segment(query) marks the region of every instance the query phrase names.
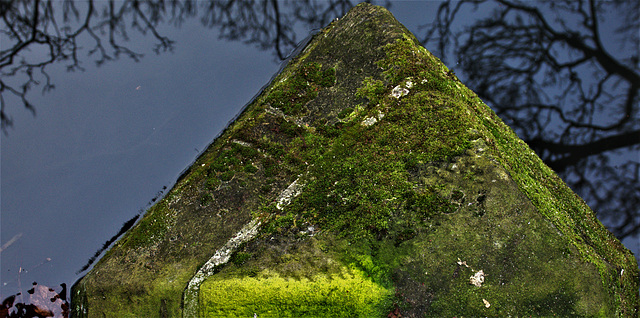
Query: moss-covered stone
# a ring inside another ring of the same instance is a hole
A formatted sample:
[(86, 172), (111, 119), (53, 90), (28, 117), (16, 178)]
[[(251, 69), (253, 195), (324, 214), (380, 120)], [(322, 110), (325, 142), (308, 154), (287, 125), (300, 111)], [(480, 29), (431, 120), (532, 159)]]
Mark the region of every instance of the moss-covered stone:
[(638, 315), (638, 271), (633, 255), (601, 225), (593, 213), (501, 120), (383, 8), (362, 3), (321, 31), (264, 91), (187, 171), (166, 197), (147, 212), (143, 219), (117, 243), (72, 290), (75, 317), (109, 316), (126, 317), (235, 317), (256, 315), (260, 317), (386, 317), (391, 313), (405, 317), (492, 316), (634, 317)]

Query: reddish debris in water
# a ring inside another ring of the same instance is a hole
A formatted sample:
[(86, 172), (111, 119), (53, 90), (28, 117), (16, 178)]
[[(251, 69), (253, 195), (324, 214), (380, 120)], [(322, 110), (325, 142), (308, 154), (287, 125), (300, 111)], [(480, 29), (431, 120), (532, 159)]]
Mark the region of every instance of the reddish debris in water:
[(33, 288), (27, 291), (29, 295), (29, 301), (25, 303), (20, 302), (16, 302), (16, 297), (22, 295), (20, 293), (8, 297), (4, 299), (0, 308), (0, 318), (27, 317), (44, 317), (69, 318), (69, 304), (66, 298), (66, 284), (61, 284), (62, 289), (60, 293), (56, 293), (54, 289), (33, 282)]

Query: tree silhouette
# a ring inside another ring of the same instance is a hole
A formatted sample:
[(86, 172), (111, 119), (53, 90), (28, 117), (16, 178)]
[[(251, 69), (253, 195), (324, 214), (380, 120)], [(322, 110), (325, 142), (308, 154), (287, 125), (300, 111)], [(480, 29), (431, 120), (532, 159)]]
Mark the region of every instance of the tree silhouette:
[[(266, 0), (262, 1), (246, 0), (227, 0), (225, 1), (209, 1), (203, 8), (204, 13), (201, 19), (204, 25), (211, 27), (217, 26), (221, 28), (221, 37), (231, 40), (242, 40), (247, 43), (256, 45), (263, 50), (275, 50), (276, 55), (280, 60), (284, 60), (289, 52), (298, 45), (295, 27), (298, 21), (308, 29), (321, 28), (337, 17), (341, 17), (352, 7), (360, 1), (344, 0), (320, 1), (309, 0), (303, 1), (288, 1)], [(384, 5), (389, 6), (389, 1), (379, 1)]]
[[(440, 55), (454, 51), (453, 56), (459, 64), (466, 83), (489, 105), (576, 191), (584, 198), (620, 239), (630, 236), (637, 236), (640, 231), (640, 167), (638, 152), (640, 148), (640, 123), (638, 115), (638, 92), (640, 88), (640, 73), (638, 69), (639, 53), (640, 1), (562, 1), (534, 2), (497, 0), (493, 1), (445, 1), (439, 7), (436, 20), (426, 28), (422, 44), (435, 44)], [(475, 20), (472, 25), (456, 30), (456, 18), (466, 9), (476, 13), (489, 8), (493, 11), (488, 17)], [(620, 37), (611, 42), (613, 36)]]
[[(68, 71), (84, 70), (82, 60), (89, 57), (98, 65), (117, 60), (122, 55), (139, 62), (144, 55), (129, 48), (127, 43), (133, 34), (151, 34), (155, 41), (153, 51), (158, 53), (174, 49), (175, 42), (159, 33), (158, 26), (163, 23), (179, 26), (186, 20), (200, 16), (202, 24), (211, 28), (220, 28), (222, 38), (242, 41), (256, 46), (263, 50), (272, 50), (280, 61), (285, 59), (290, 51), (297, 46), (296, 26), (299, 22), (307, 29), (320, 28), (335, 18), (343, 15), (359, 1), (345, 0), (317, 1), (313, 0), (298, 1), (280, 0), (217, 0), (201, 1), (187, 0), (166, 2), (153, 0), (95, 1), (79, 2), (71, 0), (0, 1), (0, 36), (3, 45), (0, 51), (0, 120), (4, 134), (14, 123), (7, 109), (11, 103), (21, 104), (35, 115), (36, 107), (28, 100), (28, 93), (33, 87), (41, 86), (44, 93), (56, 87), (46, 70), (48, 66), (57, 63), (65, 63)], [(31, 53), (36, 50), (47, 53), (36, 57)], [(389, 1), (378, 1), (387, 6)]]

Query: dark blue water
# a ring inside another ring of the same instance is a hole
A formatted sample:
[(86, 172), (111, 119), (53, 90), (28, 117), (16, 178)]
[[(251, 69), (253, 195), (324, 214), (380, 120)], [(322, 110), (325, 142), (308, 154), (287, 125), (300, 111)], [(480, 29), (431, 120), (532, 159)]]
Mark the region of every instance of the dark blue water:
[[(47, 65), (46, 71), (56, 89), (41, 94), (46, 77), (37, 75), (41, 85), (33, 88), (27, 96), (35, 108), (35, 116), (18, 98), (5, 95), (5, 112), (12, 117), (13, 125), (1, 138), (1, 236), (0, 299), (31, 288), (33, 282), (58, 289), (60, 283), (73, 284), (83, 273), (79, 271), (102, 245), (117, 233), (125, 222), (142, 212), (170, 187), (181, 173), (282, 65), (274, 49), (263, 50), (256, 44), (220, 39), (221, 31), (218, 27), (206, 28), (198, 17), (186, 19), (179, 28), (169, 23), (160, 23), (156, 31), (176, 42), (172, 52), (153, 53), (156, 38), (129, 30), (130, 40), (121, 42), (145, 55), (137, 62), (125, 56), (97, 67), (94, 56), (86, 56), (93, 42), (88, 35), (79, 39), (86, 48), (79, 53), (82, 69), (68, 73), (65, 62)], [(437, 2), (403, 1), (392, 3), (390, 9), (397, 19), (417, 35), (425, 32), (419, 26), (432, 22), (438, 6)], [(293, 27), (298, 41), (302, 40), (314, 26), (298, 22)], [(24, 55), (34, 59), (46, 55), (46, 47), (36, 46)], [(638, 255), (639, 249), (637, 236), (623, 242)], [(21, 78), (7, 78), (6, 82), (19, 83)], [(0, 37), (3, 51), (8, 40)], [(467, 14), (466, 19), (475, 19), (474, 14)]]

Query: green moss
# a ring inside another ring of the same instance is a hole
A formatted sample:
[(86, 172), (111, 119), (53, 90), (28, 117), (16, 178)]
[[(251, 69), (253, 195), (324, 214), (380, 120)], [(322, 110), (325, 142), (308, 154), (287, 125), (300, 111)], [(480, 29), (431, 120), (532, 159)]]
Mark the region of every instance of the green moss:
[(368, 99), (370, 104), (374, 105), (377, 104), (384, 95), (383, 95), (386, 91), (384, 83), (380, 80), (375, 80), (370, 77), (366, 77), (363, 83), (363, 86), (358, 89), (356, 95), (360, 97)]
[[(299, 138), (305, 142), (293, 141), (292, 145), (302, 145), (312, 139), (324, 149), (310, 154), (305, 147), (290, 148), (311, 163), (305, 191), (288, 208), (289, 213), (271, 225), (280, 229), (295, 227), (289, 221), (308, 222), (337, 233), (347, 241), (358, 242), (362, 249), (350, 249), (341, 261), (353, 265), (378, 283), (401, 286), (408, 293), (433, 305), (420, 313), (437, 316), (461, 315), (537, 315), (590, 316), (594, 311), (610, 315), (613, 307), (594, 308), (604, 289), (586, 290), (595, 282), (588, 266), (569, 258), (551, 261), (558, 255), (573, 255), (565, 240), (549, 241), (556, 234), (530, 209), (529, 226), (535, 221), (537, 226), (523, 231), (514, 228), (510, 234), (495, 230), (486, 217), (496, 218), (495, 211), (507, 212), (522, 204), (522, 199), (508, 198), (499, 204), (488, 196), (487, 189), (469, 184), (487, 185), (509, 177), (503, 172), (487, 172), (496, 169), (488, 160), (480, 165), (480, 158), (464, 169), (458, 158), (471, 148), (471, 142), (483, 137), (478, 132), (479, 124), (494, 125), (479, 121), (467, 109), (473, 95), (462, 87), (445, 67), (434, 66), (434, 58), (416, 46), (412, 39), (406, 38), (386, 46), (387, 57), (378, 64), (383, 67), (388, 83), (370, 78), (364, 80), (358, 94), (369, 100), (368, 108), (349, 113), (348, 125), (328, 127), (323, 125)], [(482, 260), (483, 267), (490, 275), (484, 288), (479, 289), (468, 282), (474, 272), (455, 263), (460, 255)], [(397, 98), (391, 96), (391, 89), (397, 85), (413, 88), (408, 95)], [(456, 164), (461, 173), (455, 180), (441, 180), (444, 173)], [(547, 273), (550, 280), (540, 283), (532, 276), (519, 276), (531, 272)], [(513, 238), (518, 235), (532, 239), (532, 245), (525, 246)], [(379, 117), (379, 121), (370, 126), (360, 124), (366, 117)], [(504, 237), (496, 241), (483, 241), (478, 235)], [(404, 306), (411, 306), (411, 297), (398, 297)], [(406, 274), (423, 285), (406, 284)], [(445, 165), (427, 173), (419, 172), (429, 166)], [(482, 245), (499, 247), (491, 253), (485, 248), (473, 249)], [(432, 251), (420, 258), (412, 254), (420, 251)], [(413, 171), (424, 178), (417, 184)], [(534, 259), (527, 255), (527, 250), (539, 255)], [(578, 267), (583, 268), (584, 275), (574, 274)], [(471, 226), (469, 217), (475, 218), (479, 223)], [(492, 305), (488, 310), (482, 299), (487, 299)], [(452, 244), (449, 239), (453, 235), (458, 242)], [(507, 250), (500, 250), (505, 244), (511, 247)], [(513, 227), (505, 223), (505, 231)]]
[(207, 178), (205, 182), (205, 187), (210, 190), (215, 190), (220, 184), (220, 179), (214, 176), (211, 176)]
[(409, 191), (404, 194), (405, 200), (405, 209), (415, 212), (419, 216), (423, 218), (431, 217), (437, 215), (433, 212), (446, 213), (450, 213), (455, 212), (456, 206), (448, 200), (436, 194), (434, 190), (421, 192), (413, 191)]
[(286, 230), (291, 228), (295, 223), (297, 218), (299, 222), (299, 217), (292, 213), (280, 214), (275, 204), (272, 204), (262, 210), (267, 215), (271, 216), (272, 218), (262, 229), (263, 233), (268, 234), (274, 234), (281, 233)]
[(200, 204), (204, 206), (204, 205), (208, 205), (209, 203), (213, 202), (214, 198), (213, 197), (210, 193), (203, 193), (200, 199)]
[(495, 141), (495, 146), (499, 151), (508, 155), (501, 157), (501, 162), (508, 170), (521, 189), (532, 201), (543, 215), (547, 218), (562, 232), (564, 236), (579, 252), (582, 259), (596, 266), (601, 276), (601, 284), (610, 294), (612, 300), (611, 307), (620, 309), (615, 316), (624, 316), (629, 314), (627, 305), (629, 300), (638, 298), (637, 292), (630, 289), (624, 288), (626, 284), (638, 284), (632, 282), (634, 275), (619, 277), (621, 268), (632, 268), (636, 267), (633, 259), (619, 241), (615, 239), (611, 233), (607, 231), (597, 219), (595, 215), (586, 205), (550, 168), (543, 164), (539, 157), (507, 127), (494, 119), (489, 120), (496, 117), (482, 105), (480, 109), (485, 113), (483, 123)]
[(246, 164), (243, 169), (246, 172), (252, 174), (258, 171), (258, 167), (257, 169), (253, 164), (249, 163), (250, 164)]
[(332, 86), (335, 82), (335, 68), (330, 68), (322, 71), (320, 63), (311, 62), (304, 64), (295, 71), (293, 75), (285, 79), (273, 88), (269, 94), (264, 100), (264, 103), (272, 107), (280, 109), (285, 115), (297, 115), (302, 111), (305, 104), (316, 97), (320, 88)]
[[(400, 100), (391, 96), (391, 86), (384, 85), (382, 81), (366, 78), (357, 93), (376, 104), (376, 110), (365, 111), (349, 120), (355, 124), (340, 127), (320, 125), (316, 131), (300, 138), (306, 145), (312, 137), (323, 147), (310, 147), (316, 151), (321, 148), (321, 153), (309, 154), (305, 147), (294, 149), (307, 162), (312, 162), (307, 190), (299, 198), (293, 207), (295, 213), (307, 217), (309, 221), (326, 228), (357, 237), (374, 237), (388, 229), (392, 212), (406, 204), (410, 205), (410, 210), (425, 215), (452, 212), (453, 207), (431, 190), (406, 196), (407, 190), (412, 186), (408, 179), (408, 170), (417, 162), (444, 160), (460, 153), (469, 147), (467, 132), (469, 127), (462, 124), (468, 116), (458, 99), (426, 90), (412, 93)], [(385, 47), (389, 55), (379, 64), (394, 68), (386, 59), (398, 59), (400, 54), (415, 56), (415, 47), (406, 45), (407, 39)], [(377, 112), (385, 116), (373, 126), (360, 125), (358, 121)], [(413, 73), (402, 72), (403, 76), (417, 77), (418, 74), (430, 71), (427, 62), (420, 67), (412, 64)], [(428, 148), (429, 152), (419, 151)]]
[(317, 81), (321, 87), (330, 87), (334, 85), (336, 81), (336, 69), (334, 68), (330, 68), (321, 72), (320, 78)]
[(236, 265), (238, 265), (238, 266), (243, 264), (250, 258), (252, 254), (248, 253), (240, 252), (236, 252), (238, 253), (235, 253), (231, 256), (230, 261), (231, 262)]
[(259, 317), (383, 317), (386, 301), (393, 292), (374, 283), (357, 270), (349, 270), (345, 268), (341, 274), (329, 276), (318, 275), (310, 279), (304, 278), (298, 279), (286, 278), (270, 272), (263, 272), (255, 277), (211, 279), (202, 284), (200, 301), (202, 305), (201, 316), (208, 317), (251, 317), (255, 314)]
[(166, 206), (161, 204), (157, 204), (152, 209), (154, 213), (145, 215), (137, 225), (137, 231), (132, 235), (127, 236), (125, 241), (123, 243), (128, 247), (133, 247), (146, 245), (153, 242), (161, 239), (167, 231), (167, 228), (170, 224), (170, 217)]
[(254, 148), (250, 146), (237, 143), (233, 142), (231, 146), (233, 151), (233, 153), (235, 153), (239, 154), (242, 158), (247, 159), (251, 159), (255, 158), (259, 155), (258, 151)]
[(354, 109), (352, 108), (345, 108), (345, 109), (341, 111), (338, 115), (338, 118), (343, 119), (344, 119), (354, 111)]
[(233, 171), (227, 171), (219, 174), (219, 177), (221, 181), (230, 181), (233, 177), (235, 174), (235, 172)]
[(290, 137), (295, 137), (300, 136), (303, 132), (304, 130), (300, 127), (294, 123), (286, 120), (283, 118), (278, 118), (279, 125), (278, 129), (280, 130), (278, 132), (282, 131), (281, 132)]
[[(267, 178), (271, 178), (277, 174), (278, 170), (278, 166), (277, 161), (271, 158), (266, 158), (263, 162), (264, 172), (264, 176)], [(266, 184), (270, 184), (273, 182), (269, 182)]]

